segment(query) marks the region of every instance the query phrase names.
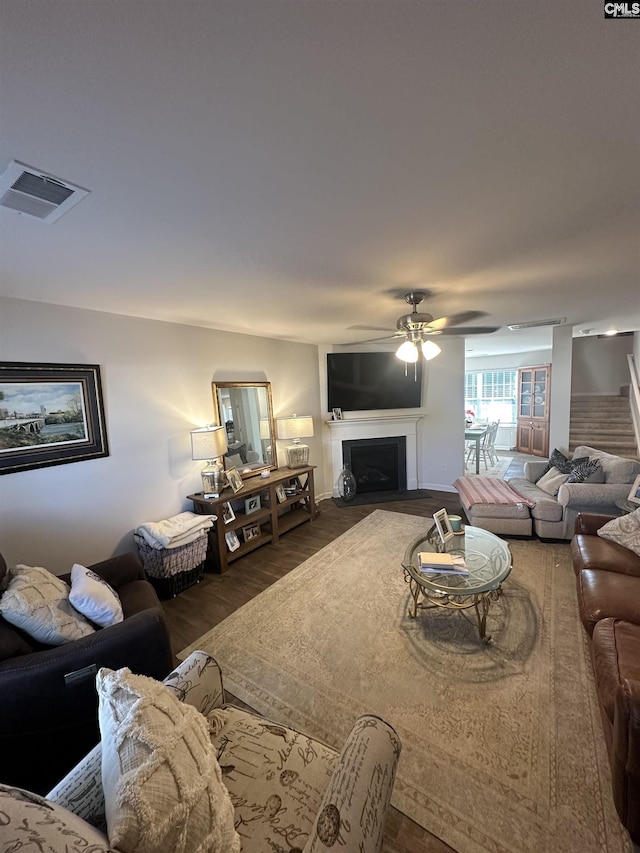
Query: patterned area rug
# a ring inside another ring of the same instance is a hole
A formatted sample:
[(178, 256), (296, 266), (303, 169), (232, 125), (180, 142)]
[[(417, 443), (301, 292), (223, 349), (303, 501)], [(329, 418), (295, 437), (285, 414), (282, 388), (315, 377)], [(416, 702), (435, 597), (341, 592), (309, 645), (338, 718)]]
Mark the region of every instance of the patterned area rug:
[(393, 800), (396, 807), (461, 853), (541, 853), (619, 852), (632, 849), (613, 808), (608, 767), (585, 635), (579, 619), (568, 545), (510, 540), (514, 566), (499, 603), (492, 605), (487, 626), (493, 642), (486, 647), (479, 641), (474, 612), (422, 611), (415, 621), (407, 616), (408, 588), (400, 565), (406, 544), (426, 527), (427, 519), (375, 509), (368, 517), (237, 611), (180, 654), (182, 659), (194, 648), (204, 648), (220, 661), (228, 690), (261, 713), (309, 732), (335, 747), (341, 745), (357, 714), (375, 712), (395, 725), (404, 743)]
[(464, 476), (495, 478), (504, 478), (514, 457), (499, 454), (497, 464), (489, 467), (485, 468), (483, 460), (480, 461), (480, 473), (476, 475), (475, 470), (475, 461), (473, 460), (466, 465), (465, 469)]

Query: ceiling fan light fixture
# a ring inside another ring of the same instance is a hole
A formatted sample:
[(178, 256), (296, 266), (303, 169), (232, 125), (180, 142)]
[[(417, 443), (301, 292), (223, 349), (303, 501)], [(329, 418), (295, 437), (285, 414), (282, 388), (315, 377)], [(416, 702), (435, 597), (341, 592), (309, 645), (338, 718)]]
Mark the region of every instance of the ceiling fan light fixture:
[(418, 350), (414, 342), (410, 340), (405, 340), (398, 349), (395, 354), (401, 360), (407, 363), (415, 363), (418, 359)]
[(441, 353), (441, 349), (436, 343), (431, 340), (427, 339), (422, 342), (422, 353), (424, 357), (427, 361), (432, 359)]

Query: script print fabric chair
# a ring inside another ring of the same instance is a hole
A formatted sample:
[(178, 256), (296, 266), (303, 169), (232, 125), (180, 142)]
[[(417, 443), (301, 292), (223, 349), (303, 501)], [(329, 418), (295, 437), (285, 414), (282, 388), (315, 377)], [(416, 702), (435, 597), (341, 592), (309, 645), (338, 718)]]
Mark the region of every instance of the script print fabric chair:
[[(216, 660), (203, 651), (195, 651), (163, 682), (178, 698), (206, 715), (212, 728), (211, 741), (217, 754), (224, 784), (229, 792), (234, 809), (234, 825), (240, 837), (242, 853), (265, 853), (269, 851), (298, 851), (312, 853), (334, 849), (346, 853), (379, 853), (382, 847), (384, 823), (393, 788), (401, 744), (393, 727), (374, 715), (359, 716), (339, 753), (321, 742), (290, 727), (226, 704), (221, 672)], [(101, 778), (101, 744), (97, 745), (47, 796), (48, 801), (66, 809), (87, 823), (92, 832), (104, 829), (105, 802)]]

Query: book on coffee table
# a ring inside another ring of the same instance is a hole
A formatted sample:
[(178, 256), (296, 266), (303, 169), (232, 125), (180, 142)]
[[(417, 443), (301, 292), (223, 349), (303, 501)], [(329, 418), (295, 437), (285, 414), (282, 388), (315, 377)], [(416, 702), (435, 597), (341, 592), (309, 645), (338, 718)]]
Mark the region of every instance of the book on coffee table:
[(418, 568), (421, 573), (462, 574), (469, 574), (463, 555), (454, 555), (447, 553), (419, 552), (418, 556), (419, 564)]

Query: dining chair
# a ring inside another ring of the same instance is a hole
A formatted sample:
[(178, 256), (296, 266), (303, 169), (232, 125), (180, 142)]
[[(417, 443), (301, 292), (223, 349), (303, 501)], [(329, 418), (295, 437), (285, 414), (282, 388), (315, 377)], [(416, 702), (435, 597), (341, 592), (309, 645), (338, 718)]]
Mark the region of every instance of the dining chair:
[(487, 450), (491, 464), (494, 465), (498, 464), (499, 458), (497, 453), (495, 447), (500, 420), (498, 420), (492, 423), (489, 431), (490, 435)]

